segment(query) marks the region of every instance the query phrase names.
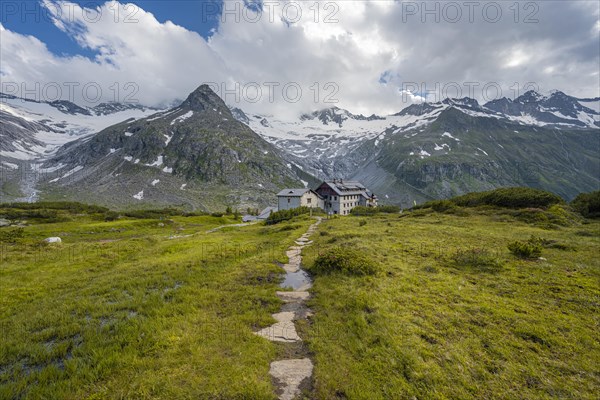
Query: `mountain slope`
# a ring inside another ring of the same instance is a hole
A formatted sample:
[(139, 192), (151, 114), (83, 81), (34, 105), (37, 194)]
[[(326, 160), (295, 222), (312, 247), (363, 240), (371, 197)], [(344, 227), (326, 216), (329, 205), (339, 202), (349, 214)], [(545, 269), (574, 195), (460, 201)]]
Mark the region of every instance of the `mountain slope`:
[(600, 99), (578, 99), (557, 91), (546, 97), (531, 91), (513, 100), (501, 99), (482, 105), (472, 98), (448, 99), (435, 103), (414, 104), (393, 115), (366, 118), (335, 107), (306, 114), (295, 120), (283, 121), (271, 116), (245, 116), (248, 124), (266, 139), (287, 153), (287, 157), (300, 167), (322, 178), (348, 178), (360, 180), (380, 195), (381, 201), (407, 205), (421, 201), (452, 196), (466, 192), (516, 184), (544, 188), (570, 199), (579, 192), (598, 189)]
[(590, 108), (596, 100), (596, 103), (599, 99), (589, 99), (584, 101), (567, 95), (560, 91), (556, 91), (548, 96), (543, 96), (533, 91), (529, 91), (513, 100), (505, 98), (492, 101), (485, 104), (485, 108), (500, 113), (512, 120), (525, 122), (540, 126), (571, 127), (591, 128), (600, 127), (600, 114), (599, 110)]
[(127, 121), (111, 126), (93, 136), (67, 144), (51, 159), (43, 167), (56, 169), (57, 176), (45, 180), (44, 191), (52, 197), (63, 195), (81, 200), (93, 197), (98, 203), (121, 207), (139, 207), (143, 205), (182, 205), (209, 210), (222, 209), (225, 204), (240, 207), (272, 204), (275, 199), (273, 194), (285, 186), (303, 186), (298, 171), (280, 157), (280, 152), (245, 125), (236, 120), (224, 103), (206, 84), (197, 89), (178, 107), (139, 120)]
[(453, 106), (444, 110), (435, 121), (421, 129), (415, 129), (402, 133), (387, 134), (377, 145), (372, 141), (365, 142), (360, 150), (370, 149), (370, 156), (351, 178), (361, 180), (389, 201), (406, 205), (430, 199), (445, 198), (468, 192), (485, 190), (505, 186), (526, 186), (548, 190), (570, 199), (581, 192), (597, 190), (600, 185), (600, 131), (596, 129), (559, 129), (525, 125), (491, 116), (470, 115)]

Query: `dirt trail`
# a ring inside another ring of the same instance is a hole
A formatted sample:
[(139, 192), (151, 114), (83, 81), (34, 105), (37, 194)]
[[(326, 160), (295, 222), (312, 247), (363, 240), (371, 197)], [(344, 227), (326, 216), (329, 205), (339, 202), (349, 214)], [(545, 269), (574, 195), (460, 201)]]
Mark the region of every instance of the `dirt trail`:
[[(285, 302), (280, 312), (272, 315), (278, 321), (271, 326), (261, 330), (255, 334), (272, 341), (287, 343), (298, 343), (302, 341), (297, 332), (294, 321), (305, 319), (312, 314), (306, 306), (306, 301), (310, 295), (308, 291), (312, 285), (309, 276), (301, 267), (301, 250), (313, 242), (308, 239), (316, 230), (322, 219), (318, 217), (316, 222), (310, 226), (306, 233), (296, 240), (296, 245), (290, 247), (286, 253), (289, 259), (288, 263), (282, 266), (286, 273), (286, 277), (281, 286), (285, 287), (291, 287), (294, 291), (277, 291), (277, 296)], [(301, 385), (308, 385), (312, 376), (313, 366), (312, 361), (308, 358), (277, 360), (270, 364), (270, 373), (276, 384), (279, 400), (292, 400), (299, 395)]]

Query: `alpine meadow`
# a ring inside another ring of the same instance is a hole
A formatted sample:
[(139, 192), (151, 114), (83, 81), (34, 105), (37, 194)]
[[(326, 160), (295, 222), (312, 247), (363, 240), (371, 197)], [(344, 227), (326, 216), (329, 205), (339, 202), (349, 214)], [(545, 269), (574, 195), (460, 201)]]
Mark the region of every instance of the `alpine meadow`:
[(597, 399), (600, 386), (600, 2), (588, 0), (527, 1), (289, 0), (139, 0), (123, 1), (7, 0), (0, 7), (0, 400), (276, 400), (478, 400)]

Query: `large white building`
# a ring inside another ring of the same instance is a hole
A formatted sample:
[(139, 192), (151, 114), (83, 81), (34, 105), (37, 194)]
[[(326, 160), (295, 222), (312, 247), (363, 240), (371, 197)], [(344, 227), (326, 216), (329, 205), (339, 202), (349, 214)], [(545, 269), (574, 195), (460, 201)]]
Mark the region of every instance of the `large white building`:
[(355, 181), (334, 180), (323, 182), (315, 191), (307, 188), (301, 189), (285, 189), (278, 193), (278, 209), (283, 210), (296, 208), (304, 206), (321, 208), (328, 213), (342, 215), (348, 215), (353, 208), (357, 206), (377, 206), (377, 197), (373, 194), (363, 185), (359, 182)]
[(360, 182), (354, 181), (334, 180), (324, 182), (315, 190), (323, 199), (324, 205), (323, 209), (328, 213), (342, 215), (348, 215), (353, 208), (357, 206), (361, 206), (372, 207), (377, 206), (377, 197), (372, 193), (363, 185)]

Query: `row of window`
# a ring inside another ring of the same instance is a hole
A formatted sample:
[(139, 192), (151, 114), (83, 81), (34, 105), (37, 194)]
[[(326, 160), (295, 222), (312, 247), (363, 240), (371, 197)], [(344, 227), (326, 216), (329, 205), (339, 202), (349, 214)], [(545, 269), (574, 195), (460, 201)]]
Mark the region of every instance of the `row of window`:
[[(359, 199), (359, 195), (354, 195), (350, 196), (340, 196), (340, 200), (354, 200)], [(329, 196), (329, 200), (337, 201), (337, 196)]]

